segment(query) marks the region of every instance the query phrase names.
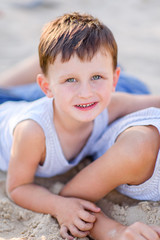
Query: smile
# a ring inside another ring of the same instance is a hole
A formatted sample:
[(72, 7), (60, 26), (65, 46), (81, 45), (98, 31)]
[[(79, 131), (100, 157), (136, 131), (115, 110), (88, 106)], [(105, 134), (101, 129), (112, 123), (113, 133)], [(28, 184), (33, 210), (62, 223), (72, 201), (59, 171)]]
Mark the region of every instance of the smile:
[(80, 110), (90, 110), (94, 108), (97, 104), (99, 102), (92, 102), (94, 103), (80, 104), (75, 105), (76, 108)]
[(88, 104), (83, 104), (82, 105), (80, 104), (75, 106), (79, 107), (83, 107), (84, 108), (89, 107), (95, 104), (96, 103), (92, 103)]

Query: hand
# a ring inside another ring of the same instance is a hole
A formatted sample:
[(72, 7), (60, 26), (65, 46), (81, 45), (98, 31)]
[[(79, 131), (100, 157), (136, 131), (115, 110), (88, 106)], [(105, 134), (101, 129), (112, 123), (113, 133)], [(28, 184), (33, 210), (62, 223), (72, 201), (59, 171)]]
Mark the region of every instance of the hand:
[(137, 222), (127, 227), (122, 226), (122, 230), (119, 236), (115, 238), (113, 236), (113, 239), (118, 240), (159, 240), (160, 238), (160, 227), (156, 226), (149, 226), (145, 224), (140, 222)]
[(96, 219), (94, 215), (94, 213), (100, 212), (100, 208), (97, 207), (94, 203), (84, 200), (76, 198), (74, 198), (60, 197), (58, 204), (56, 208), (56, 217), (60, 225), (60, 233), (62, 237), (71, 240), (73, 239), (73, 236), (81, 238), (86, 236), (89, 234), (90, 228), (91, 230)]

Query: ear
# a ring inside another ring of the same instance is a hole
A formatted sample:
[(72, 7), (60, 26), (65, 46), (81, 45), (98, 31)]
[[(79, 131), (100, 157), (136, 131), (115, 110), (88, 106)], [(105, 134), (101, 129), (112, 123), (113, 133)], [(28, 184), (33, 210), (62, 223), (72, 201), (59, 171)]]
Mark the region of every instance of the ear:
[(112, 91), (114, 92), (117, 84), (118, 82), (118, 81), (120, 74), (120, 70), (121, 72), (120, 67), (117, 67), (115, 71), (114, 70), (113, 79), (113, 86)]
[(52, 98), (53, 96), (53, 94), (50, 88), (48, 79), (46, 78), (44, 74), (38, 74), (37, 77), (37, 82), (41, 89), (45, 94), (48, 98)]

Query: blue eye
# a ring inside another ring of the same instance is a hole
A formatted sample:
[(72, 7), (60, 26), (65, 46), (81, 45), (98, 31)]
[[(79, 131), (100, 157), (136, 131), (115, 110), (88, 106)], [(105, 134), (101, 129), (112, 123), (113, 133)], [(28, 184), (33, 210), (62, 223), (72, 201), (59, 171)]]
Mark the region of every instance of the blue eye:
[(65, 81), (67, 82), (72, 82), (70, 83), (75, 82), (76, 82), (75, 78), (70, 78)]
[(99, 75), (94, 75), (92, 78), (92, 80), (97, 80), (101, 79), (101, 76)]

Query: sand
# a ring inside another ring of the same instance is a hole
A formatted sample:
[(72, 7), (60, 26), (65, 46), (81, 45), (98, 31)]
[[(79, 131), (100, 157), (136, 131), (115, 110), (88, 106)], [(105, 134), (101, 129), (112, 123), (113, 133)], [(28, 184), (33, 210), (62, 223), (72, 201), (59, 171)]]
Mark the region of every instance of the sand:
[[(18, 206), (9, 200), (6, 194), (5, 189), (6, 174), (0, 172), (0, 240), (5, 240), (9, 239), (20, 240), (62, 240), (59, 233), (59, 227), (57, 221), (49, 215), (37, 213), (24, 209)], [(114, 190), (104, 198), (99, 201), (98, 204), (105, 213), (110, 217), (122, 223), (122, 224), (129, 225), (137, 221), (140, 221), (149, 224), (160, 224), (160, 206), (158, 202), (137, 201), (124, 196)], [(57, 194), (67, 181), (77, 173), (84, 166), (89, 163), (88, 160), (85, 160), (72, 170), (64, 175), (48, 179), (36, 178), (36, 183), (46, 187), (53, 193)], [(90, 240), (87, 237), (83, 240)]]
[[(11, 201), (9, 199), (6, 194), (5, 189), (6, 174), (1, 172), (0, 173), (0, 240), (12, 239), (19, 240), (23, 239), (24, 240), (62, 240), (59, 233), (59, 227), (57, 221), (49, 215), (37, 213), (24, 209), (18, 206)], [(140, 221), (149, 224), (160, 224), (160, 207), (158, 202), (137, 201), (124, 196), (114, 190), (104, 198), (99, 201), (98, 204), (108, 216), (126, 225), (130, 225), (136, 221)], [(46, 187), (53, 193), (57, 194), (67, 181), (77, 173), (81, 169), (89, 163), (89, 160), (85, 160), (75, 168), (69, 172), (63, 175), (56, 177), (48, 179), (38, 178), (35, 179), (36, 183)], [(90, 240), (87, 237), (83, 240)]]
[[(0, 0), (0, 72), (4, 71), (25, 58), (37, 53), (37, 47), (41, 29), (44, 23), (66, 12), (78, 11), (90, 13), (99, 18), (112, 29), (118, 43), (119, 49), (119, 62), (126, 72), (138, 77), (148, 85), (153, 93), (159, 94), (160, 58), (160, 4), (159, 0), (120, 0), (116, 1), (94, 0), (47, 0), (40, 6), (33, 8), (24, 8), (16, 5), (17, 0)], [(59, 234), (59, 228), (56, 220), (49, 215), (35, 213), (21, 208), (9, 200), (6, 194), (5, 189), (6, 174), (0, 171), (0, 240), (13, 239), (34, 239), (39, 240), (62, 239)], [(160, 206), (158, 202), (137, 201), (123, 196), (114, 190), (114, 191), (107, 196), (98, 203), (106, 213), (112, 218), (124, 224), (128, 225), (136, 221), (141, 221), (150, 224), (160, 224)], [(61, 188), (80, 168), (85, 167), (83, 162), (79, 167), (74, 169), (65, 175), (49, 179), (35, 179), (38, 183), (44, 185), (54, 193), (58, 193)]]

